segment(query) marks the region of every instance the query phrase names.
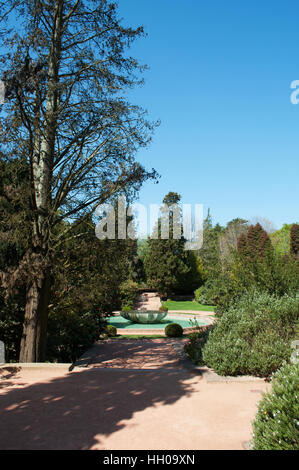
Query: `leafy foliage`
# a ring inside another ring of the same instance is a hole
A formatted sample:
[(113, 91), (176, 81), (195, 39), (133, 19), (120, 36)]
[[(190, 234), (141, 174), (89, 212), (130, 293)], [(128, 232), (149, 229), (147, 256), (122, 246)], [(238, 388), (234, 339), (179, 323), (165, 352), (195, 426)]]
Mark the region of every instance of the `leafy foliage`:
[(212, 219), (209, 211), (207, 216), (204, 222), (203, 239), (203, 243), (202, 248), (198, 252), (199, 257), (202, 261), (206, 271), (208, 279), (217, 277), (221, 270), (221, 265), (219, 253), (219, 239), (224, 230), (225, 229), (218, 224), (216, 224), (213, 228)]
[(291, 224), (284, 224), (282, 228), (281, 229), (274, 232), (270, 235), (272, 245), (277, 252), (282, 255), (285, 255), (290, 253), (290, 234)]
[(199, 365), (203, 364), (202, 352), (203, 348), (207, 341), (212, 327), (208, 327), (195, 332), (190, 333), (188, 336), (189, 341), (185, 344), (184, 349), (185, 353), (189, 356), (193, 363)]
[(293, 257), (299, 260), (299, 225), (297, 224), (293, 224), (290, 231), (290, 251)]
[[(143, 27), (126, 27), (118, 15), (117, 4), (106, 0), (98, 2), (83, 0), (73, 2), (56, 0), (51, 2), (46, 0), (32, 1), (1, 0), (0, 37), (5, 39), (5, 48), (1, 48), (0, 77), (5, 83), (6, 99), (0, 113), (0, 148), (9, 162), (24, 158), (26, 162), (29, 192), (24, 197), (25, 214), (28, 218), (29, 235), (24, 231), (27, 246), (23, 257), (10, 273), (10, 284), (16, 284), (26, 273), (26, 303), (20, 354), (20, 362), (44, 361), (49, 288), (53, 267), (53, 261), (74, 227), (71, 220), (79, 224), (101, 204), (109, 201), (124, 192), (130, 200), (134, 199), (143, 182), (149, 178), (156, 179), (157, 175), (153, 169), (148, 171), (136, 159), (137, 150), (148, 145), (157, 123), (147, 121), (145, 110), (128, 102), (127, 89), (143, 84), (142, 73), (145, 68), (126, 51), (139, 38), (144, 36)], [(100, 304), (104, 312), (110, 309), (117, 294), (108, 272), (103, 274)], [(87, 299), (92, 304), (97, 296), (93, 288), (94, 299)], [(78, 285), (76, 297), (81, 303)], [(64, 223), (64, 231), (56, 230)], [(65, 306), (70, 300), (64, 296)], [(7, 281), (1, 285), (7, 290)]]
[(231, 255), (230, 262), (224, 265), (220, 273), (215, 278), (209, 278), (205, 285), (196, 292), (196, 298), (199, 303), (217, 304), (216, 313), (220, 315), (229, 308), (229, 306), (245, 293), (257, 291), (264, 292), (278, 296), (282, 296), (286, 294), (293, 296), (298, 292), (299, 280), (299, 264), (294, 258), (289, 255), (283, 255), (273, 248), (269, 237), (259, 224), (255, 226), (251, 226), (247, 233), (242, 233), (238, 240), (238, 251), (230, 251)]
[(168, 312), (169, 308), (168, 310), (168, 307), (167, 307), (163, 305), (159, 307), (159, 311), (162, 312)]
[(247, 294), (229, 308), (217, 322), (203, 350), (203, 358), (205, 363), (221, 375), (245, 375), (268, 376), (278, 369), (284, 361), (289, 359), (291, 355), (290, 341), (294, 336), (295, 323), (299, 320), (299, 298), (292, 298), (286, 295), (279, 299), (269, 294), (256, 292), (252, 294)]
[(139, 291), (139, 287), (137, 283), (132, 280), (128, 279), (127, 280), (123, 282), (120, 286), (120, 294), (121, 302), (122, 306), (129, 306), (134, 307), (138, 298)]
[(172, 324), (168, 324), (165, 328), (165, 335), (168, 337), (181, 337), (183, 334), (183, 330), (182, 326), (176, 323), (170, 323)]
[(5, 297), (3, 289), (1, 290), (0, 297), (0, 339), (5, 343), (5, 356), (6, 362), (18, 362), (20, 344), (22, 332), (22, 327), (24, 316), (25, 293), (23, 288), (13, 295), (14, 296)]
[[(148, 285), (159, 292), (162, 297), (167, 297), (173, 293), (192, 293), (194, 289), (203, 283), (206, 278), (206, 272), (200, 259), (197, 255), (190, 251), (185, 250), (185, 240), (183, 236), (179, 238), (175, 238), (174, 233), (175, 229), (181, 229), (181, 220), (177, 221), (172, 210), (173, 204), (178, 204), (181, 196), (176, 193), (170, 192), (164, 197), (163, 202), (165, 206), (162, 210), (162, 215), (158, 222), (158, 239), (152, 238), (148, 240), (148, 246), (144, 261), (146, 276)], [(165, 239), (162, 238), (162, 228), (165, 221), (169, 227), (169, 238)], [(167, 206), (169, 211), (169, 220), (168, 217)]]
[(90, 313), (86, 313), (74, 312), (70, 310), (59, 311), (55, 310), (49, 314), (48, 323), (48, 336), (46, 360), (53, 362), (62, 362), (64, 363), (73, 362), (81, 356), (84, 351), (91, 347), (95, 340), (99, 338), (100, 333), (104, 327), (103, 320), (97, 315)]
[(254, 450), (299, 450), (299, 368), (298, 364), (284, 364), (275, 374), (272, 379), (271, 386), (271, 392), (265, 394), (259, 405), (257, 414), (253, 426), (253, 446)]
[(115, 337), (117, 334), (117, 329), (114, 325), (110, 325), (108, 324), (105, 329), (105, 330), (108, 335), (108, 336)]
[(238, 250), (241, 255), (251, 262), (256, 259), (259, 258), (259, 259), (264, 258), (270, 255), (272, 246), (271, 245), (271, 241), (269, 236), (265, 230), (264, 231), (262, 227), (258, 222), (255, 226), (251, 225), (246, 233), (241, 234), (238, 240)]
[[(225, 273), (214, 279), (209, 279), (202, 287), (195, 291), (195, 298), (198, 303), (205, 305), (225, 305), (231, 301), (234, 297), (237, 290), (236, 286), (234, 282), (229, 273)], [(238, 294), (240, 293), (240, 289), (238, 289)]]

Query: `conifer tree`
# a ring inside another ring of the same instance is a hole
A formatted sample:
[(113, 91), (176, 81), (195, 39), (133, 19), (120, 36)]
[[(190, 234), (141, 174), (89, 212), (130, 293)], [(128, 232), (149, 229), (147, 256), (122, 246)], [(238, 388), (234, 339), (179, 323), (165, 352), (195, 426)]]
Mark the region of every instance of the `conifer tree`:
[(297, 224), (293, 224), (290, 231), (290, 251), (293, 257), (299, 259), (299, 225)]
[[(202, 284), (205, 277), (205, 272), (201, 263), (193, 252), (188, 252), (185, 248), (186, 241), (181, 233), (180, 238), (174, 238), (174, 231), (181, 228), (181, 220), (175, 220), (175, 216), (171, 208), (180, 202), (181, 196), (173, 192), (169, 192), (163, 199), (164, 206), (162, 210), (162, 215), (158, 222), (158, 239), (149, 239), (147, 253), (144, 261), (147, 280), (148, 284), (159, 292), (162, 297), (167, 297), (174, 293), (191, 293)], [(161, 228), (164, 216), (168, 220), (167, 210), (169, 210), (169, 239), (161, 239)]]
[[(63, 232), (57, 232), (54, 228), (63, 221), (73, 221), (78, 224), (101, 204), (123, 191), (132, 196), (138, 191), (143, 181), (155, 177), (155, 172), (146, 170), (135, 159), (136, 151), (149, 143), (155, 125), (146, 119), (144, 110), (129, 103), (126, 97), (127, 90), (143, 82), (139, 75), (145, 68), (126, 52), (133, 42), (144, 35), (142, 26), (135, 29), (124, 26), (118, 16), (116, 4), (106, 0), (0, 0), (0, 37), (6, 47), (1, 49), (0, 78), (5, 84), (5, 101), (0, 126), (0, 144), (10, 161), (24, 153), (29, 169), (30, 207), (30, 243), (13, 277), (25, 273), (27, 286), (25, 315), (19, 362), (39, 362), (44, 360), (51, 272), (55, 250), (69, 236), (70, 226)], [(10, 276), (1, 265), (2, 278)]]

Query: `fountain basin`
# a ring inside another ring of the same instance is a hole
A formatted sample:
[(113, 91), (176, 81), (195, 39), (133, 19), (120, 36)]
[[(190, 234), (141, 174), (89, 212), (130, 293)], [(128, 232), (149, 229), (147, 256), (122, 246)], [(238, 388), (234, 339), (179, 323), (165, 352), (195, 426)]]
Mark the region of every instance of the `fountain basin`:
[(121, 312), (120, 314), (123, 318), (132, 322), (133, 323), (150, 324), (154, 324), (161, 323), (163, 319), (167, 316), (167, 312), (151, 311), (143, 312), (135, 310), (136, 311), (126, 312)]

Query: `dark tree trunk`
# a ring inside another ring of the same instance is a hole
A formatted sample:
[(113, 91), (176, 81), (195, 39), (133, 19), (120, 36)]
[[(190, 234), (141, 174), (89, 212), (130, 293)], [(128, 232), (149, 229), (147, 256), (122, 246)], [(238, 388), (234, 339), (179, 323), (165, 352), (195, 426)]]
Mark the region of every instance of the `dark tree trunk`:
[(50, 289), (50, 282), (48, 273), (41, 270), (38, 276), (35, 277), (30, 283), (27, 288), (25, 314), (24, 318), (23, 331), (21, 341), (19, 362), (25, 363), (30, 362), (41, 362), (45, 361), (46, 347), (47, 322), (48, 316), (48, 308)]

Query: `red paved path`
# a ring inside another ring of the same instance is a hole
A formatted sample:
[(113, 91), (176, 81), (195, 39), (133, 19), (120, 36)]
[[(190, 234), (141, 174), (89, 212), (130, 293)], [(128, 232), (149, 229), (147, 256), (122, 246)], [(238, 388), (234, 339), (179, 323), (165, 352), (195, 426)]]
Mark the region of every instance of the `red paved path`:
[[(16, 373), (2, 370), (0, 381), (0, 449), (148, 449), (242, 449), (242, 443), (249, 440), (251, 435), (251, 422), (256, 412), (257, 403), (261, 396), (260, 392), (270, 386), (265, 383), (208, 383), (205, 378), (179, 368), (170, 342), (163, 343), (159, 340), (139, 342), (121, 340), (114, 343), (107, 343), (98, 349), (90, 368), (76, 368), (71, 372), (65, 367), (24, 368)], [(107, 355), (111, 354), (110, 369), (96, 361), (107, 359)], [(118, 367), (129, 366), (126, 370)]]

